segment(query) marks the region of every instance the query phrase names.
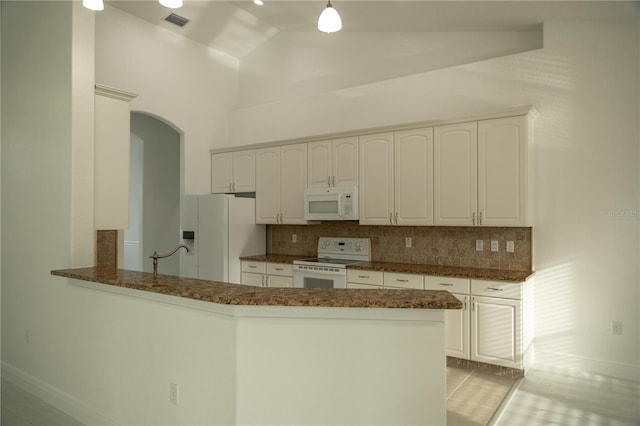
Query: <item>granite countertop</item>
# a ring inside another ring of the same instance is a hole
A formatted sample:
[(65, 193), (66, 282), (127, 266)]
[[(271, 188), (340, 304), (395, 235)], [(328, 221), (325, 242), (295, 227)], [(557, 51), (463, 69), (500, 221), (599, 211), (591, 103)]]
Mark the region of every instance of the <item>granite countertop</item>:
[(462, 309), (462, 303), (447, 291), (439, 290), (332, 289), (277, 288), (257, 287), (164, 275), (118, 269), (107, 267), (88, 267), (50, 271), (52, 275), (132, 289), (227, 305), (334, 307), (367, 308), (441, 309)]
[[(436, 265), (381, 262), (366, 262), (360, 264), (348, 265), (347, 269), (365, 270), (386, 272), (407, 273), (438, 276), (456, 277), (463, 278), (489, 280), (515, 282), (523, 282), (534, 275), (535, 271), (515, 271), (495, 269), (448, 266)], [(293, 263), (293, 261), (308, 258), (314, 256), (299, 256), (272, 254), (266, 254), (255, 256), (247, 256), (239, 258), (243, 260), (276, 263)]]

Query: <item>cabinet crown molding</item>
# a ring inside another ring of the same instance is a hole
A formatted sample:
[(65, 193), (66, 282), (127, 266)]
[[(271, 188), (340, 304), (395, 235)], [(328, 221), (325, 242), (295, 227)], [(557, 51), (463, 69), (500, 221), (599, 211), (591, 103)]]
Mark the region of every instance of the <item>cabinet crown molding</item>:
[(108, 86), (100, 84), (95, 84), (95, 94), (115, 99), (129, 102), (130, 101), (138, 96), (137, 94)]

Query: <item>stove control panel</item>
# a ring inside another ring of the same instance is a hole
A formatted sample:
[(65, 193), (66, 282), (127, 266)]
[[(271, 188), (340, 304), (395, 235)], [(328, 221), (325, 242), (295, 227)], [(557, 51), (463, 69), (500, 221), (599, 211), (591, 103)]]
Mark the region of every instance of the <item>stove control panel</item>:
[(356, 255), (358, 258), (362, 256), (369, 258), (370, 260), (371, 250), (370, 238), (354, 238), (332, 237), (320, 237), (318, 245), (318, 256), (351, 255)]

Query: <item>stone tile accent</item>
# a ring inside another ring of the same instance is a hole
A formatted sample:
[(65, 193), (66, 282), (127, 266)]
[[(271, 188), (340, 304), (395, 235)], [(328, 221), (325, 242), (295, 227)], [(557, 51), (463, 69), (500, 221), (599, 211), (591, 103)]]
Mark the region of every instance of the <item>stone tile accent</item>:
[[(302, 256), (316, 256), (318, 237), (370, 237), (372, 242), (372, 261), (494, 269), (518, 271), (532, 271), (532, 227), (443, 227), (361, 226), (355, 221), (344, 222), (324, 222), (318, 225), (272, 225), (268, 227), (270, 236), (269, 253), (276, 254)], [(512, 254), (506, 252), (506, 241), (514, 241), (515, 250)], [(499, 252), (491, 252), (490, 247), (492, 239), (499, 241)], [(476, 240), (482, 240), (485, 248), (482, 252), (475, 251)], [(408, 237), (412, 237), (412, 248), (406, 248), (404, 240)], [(291, 234), (297, 234), (297, 243), (292, 243)]]
[(103, 267), (110, 267), (117, 268), (117, 260), (118, 254), (117, 250), (118, 240), (117, 238), (118, 232), (117, 230), (98, 230), (96, 237), (96, 266)]

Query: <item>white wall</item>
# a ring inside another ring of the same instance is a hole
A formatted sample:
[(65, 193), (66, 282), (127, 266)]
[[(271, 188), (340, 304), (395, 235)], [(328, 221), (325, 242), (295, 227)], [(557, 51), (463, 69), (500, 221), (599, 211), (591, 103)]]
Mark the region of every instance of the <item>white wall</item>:
[(453, 66), (536, 49), (542, 47), (542, 32), (409, 32), (405, 33), (385, 32), (378, 33), (340, 32), (329, 35), (316, 31), (302, 32), (280, 32), (259, 48), (241, 57), (239, 106), (257, 105), (268, 102), (316, 94)]
[[(231, 115), (231, 132), (234, 145), (295, 138), (425, 120), (478, 114), (531, 104), (541, 113), (535, 124), (535, 204), (534, 249), (536, 277), (536, 354), (540, 362), (554, 360), (567, 366), (626, 377), (632, 374), (637, 378), (640, 358), (639, 275), (639, 140), (639, 51), (638, 24), (592, 23), (545, 23), (543, 49), (304, 97), (283, 95), (281, 100), (234, 110)], [(613, 336), (611, 329), (612, 320), (623, 321), (623, 336)]]
[[(220, 368), (234, 363), (234, 344), (220, 346), (219, 341), (232, 341), (227, 323), (208, 314), (184, 309), (167, 309), (154, 303), (121, 296), (103, 294), (69, 285), (68, 280), (50, 275), (50, 271), (71, 266), (72, 144), (72, 84), (85, 80), (92, 98), (93, 86), (72, 63), (72, 36), (82, 37), (84, 33), (71, 25), (75, 14), (82, 6), (76, 2), (1, 2), (2, 12), (2, 191), (2, 377), (9, 377), (85, 422), (93, 424), (230, 424), (234, 418), (234, 370)], [(169, 382), (180, 383), (184, 401), (177, 407), (168, 402)]]
[(238, 86), (237, 59), (193, 42), (107, 5), (103, 11), (96, 15), (96, 82), (136, 93), (138, 97), (131, 103), (131, 109), (160, 117), (182, 133), (184, 145), (185, 194), (210, 194), (210, 170), (209, 149), (228, 145), (228, 110), (236, 101)]

